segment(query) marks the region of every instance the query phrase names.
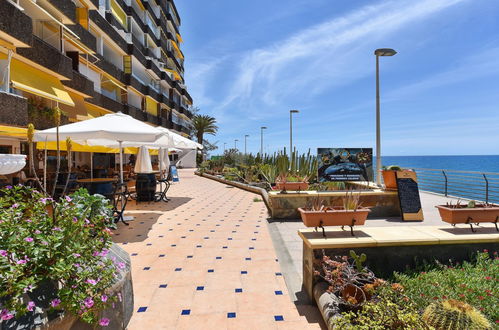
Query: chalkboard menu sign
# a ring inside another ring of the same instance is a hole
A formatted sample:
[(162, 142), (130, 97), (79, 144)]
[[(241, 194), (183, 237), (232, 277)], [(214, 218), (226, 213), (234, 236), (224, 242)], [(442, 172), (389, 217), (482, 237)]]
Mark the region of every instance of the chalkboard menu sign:
[(177, 169), (175, 165), (170, 165), (170, 174), (172, 178), (172, 181), (175, 182), (179, 182), (179, 178)]
[(416, 173), (412, 171), (396, 171), (397, 181), (398, 193), (401, 211), (402, 215), (402, 219), (406, 221), (420, 221), (424, 220), (418, 186)]

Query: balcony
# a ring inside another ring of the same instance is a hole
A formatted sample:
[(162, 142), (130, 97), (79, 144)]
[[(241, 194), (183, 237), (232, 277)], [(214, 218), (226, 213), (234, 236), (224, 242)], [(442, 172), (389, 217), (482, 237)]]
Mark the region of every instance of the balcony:
[(63, 81), (62, 82), (64, 85), (72, 89), (80, 92), (85, 94), (89, 96), (92, 96), (94, 91), (94, 85), (93, 81), (89, 80), (87, 77), (76, 71), (73, 71), (72, 78), (71, 80)]
[(124, 108), (124, 105), (120, 102), (114, 100), (101, 94), (94, 91), (92, 96), (94, 97), (85, 100), (88, 102), (101, 107), (110, 111), (117, 112), (123, 112)]
[(0, 20), (0, 38), (5, 40), (17, 47), (29, 47), (32, 43), (32, 35), (33, 27), (31, 18), (25, 14), (17, 7), (7, 1), (0, 1), (0, 13), (2, 13), (2, 17)]
[(31, 48), (20, 48), (17, 53), (22, 56), (50, 70), (70, 79), (72, 78), (73, 69), (72, 66), (72, 60), (60, 52), (60, 51), (33, 34), (33, 42)]
[(29, 122), (28, 113), (28, 103), (26, 98), (12, 94), (3, 92), (0, 92), (0, 123), (8, 125), (22, 126), (26, 126)]
[(147, 122), (152, 123), (150, 124), (158, 125), (160, 122), (160, 118), (156, 116), (149, 113), (146, 113)]
[(79, 24), (75, 24), (77, 25), (68, 25), (67, 27), (77, 35), (79, 36), (81, 42), (86, 46), (95, 52), (97, 52), (97, 42), (95, 37), (87, 30), (82, 26)]
[(124, 72), (113, 64), (105, 60), (104, 56), (100, 55), (101, 54), (96, 54), (96, 56), (100, 59), (94, 64), (98, 67), (110, 75), (118, 80), (123, 83), (127, 83), (124, 76)]
[[(50, 5), (59, 12), (66, 17), (66, 20), (63, 20), (63, 23), (68, 24), (70, 24), (76, 22), (76, 6), (72, 1), (62, 0), (47, 0)], [(68, 22), (68, 20), (70, 21), (72, 22)]]
[(126, 41), (118, 32), (105, 18), (101, 16), (99, 12), (92, 9), (89, 13), (89, 18), (101, 29), (107, 34), (109, 38), (115, 42), (124, 52), (128, 52), (128, 45)]
[(179, 124), (173, 123), (172, 125), (172, 129), (176, 130), (177, 132), (181, 132), (182, 130), (182, 126)]
[(143, 94), (147, 94), (148, 88), (144, 85), (140, 81), (130, 74), (125, 74), (125, 84), (132, 86), (132, 87), (138, 91)]
[(123, 112), (127, 114), (136, 119), (143, 121), (144, 120), (144, 116), (143, 113), (145, 112), (140, 109), (131, 105), (124, 105)]

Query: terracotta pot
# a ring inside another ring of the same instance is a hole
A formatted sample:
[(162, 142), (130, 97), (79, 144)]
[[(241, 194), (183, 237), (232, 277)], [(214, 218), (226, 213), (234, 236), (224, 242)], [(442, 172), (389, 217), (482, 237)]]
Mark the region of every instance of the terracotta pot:
[(396, 172), (398, 171), (392, 170), (381, 170), (385, 187), (385, 190), (398, 190), (397, 186), (396, 177)]
[(287, 191), (304, 191), (308, 190), (308, 182), (276, 182), (276, 185), (277, 189)]
[(439, 211), (442, 221), (452, 224), (460, 224), (479, 223), (488, 222), (497, 223), (499, 219), (499, 206), (494, 205), (487, 207), (477, 204), (475, 208), (469, 208), (465, 206), (458, 208), (453, 208), (443, 205), (437, 205), (436, 207)]
[(346, 301), (348, 302), (348, 298), (352, 297), (353, 298), (355, 299), (356, 303), (352, 305), (357, 305), (361, 304), (366, 300), (366, 296), (362, 289), (354, 285), (349, 284), (345, 286), (341, 292), (342, 298)]
[(322, 226), (341, 226), (364, 225), (368, 215), (371, 210), (367, 208), (360, 208), (356, 210), (344, 210), (343, 207), (337, 207), (332, 209), (328, 209), (325, 211), (316, 211), (306, 210), (302, 208), (298, 208), (303, 222), (307, 227), (316, 227), (320, 226), (322, 220)]

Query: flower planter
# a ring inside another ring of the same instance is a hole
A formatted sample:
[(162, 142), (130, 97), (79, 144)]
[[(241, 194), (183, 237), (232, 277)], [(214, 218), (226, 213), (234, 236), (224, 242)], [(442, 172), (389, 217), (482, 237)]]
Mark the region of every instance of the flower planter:
[(353, 230), (353, 226), (358, 225), (364, 225), (368, 215), (371, 210), (368, 208), (361, 207), (356, 210), (346, 210), (341, 207), (336, 207), (331, 209), (327, 209), (323, 211), (315, 211), (298, 208), (303, 222), (308, 227), (321, 227), (325, 237), (324, 226), (345, 226), (349, 226), (351, 230), (351, 235), (354, 236)]
[(381, 170), (385, 187), (385, 190), (398, 190), (396, 180), (396, 172), (398, 171), (392, 170)]
[(277, 189), (284, 191), (304, 191), (308, 190), (308, 182), (276, 182), (276, 185)]
[(497, 224), (499, 220), (499, 206), (495, 205), (490, 205), (486, 207), (482, 204), (478, 204), (473, 208), (469, 208), (465, 206), (455, 208), (444, 205), (437, 205), (436, 207), (439, 211), (442, 221), (452, 224), (454, 226), (457, 224), (469, 224), (473, 232), (475, 232), (472, 224), (484, 223), (489, 222), (494, 223), (497, 231), (499, 231)]

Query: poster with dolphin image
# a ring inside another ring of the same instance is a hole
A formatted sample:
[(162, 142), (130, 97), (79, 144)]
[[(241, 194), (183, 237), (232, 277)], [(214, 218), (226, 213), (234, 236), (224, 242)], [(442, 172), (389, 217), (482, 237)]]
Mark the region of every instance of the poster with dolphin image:
[(318, 182), (339, 181), (373, 181), (372, 148), (318, 148)]

